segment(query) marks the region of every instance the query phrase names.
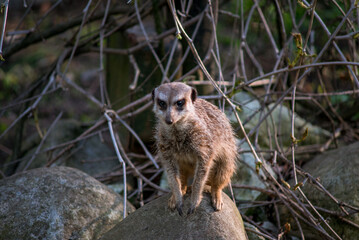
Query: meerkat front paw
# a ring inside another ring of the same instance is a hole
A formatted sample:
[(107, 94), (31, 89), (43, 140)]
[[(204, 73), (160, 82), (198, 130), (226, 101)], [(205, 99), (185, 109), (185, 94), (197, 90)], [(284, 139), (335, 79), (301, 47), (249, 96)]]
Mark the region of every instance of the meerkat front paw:
[(171, 196), (168, 202), (168, 207), (172, 210), (178, 209), (177, 210), (180, 216), (183, 216), (183, 204), (182, 200), (180, 201), (176, 201), (175, 197), (173, 196), (175, 195), (171, 195)]
[(189, 208), (187, 212), (187, 215), (189, 215), (193, 213), (194, 213), (195, 210), (199, 205), (201, 201), (201, 198), (194, 198), (193, 200), (193, 196), (191, 202), (191, 203)]
[(223, 206), (222, 196), (221, 195), (221, 191), (215, 191), (211, 193), (212, 197), (212, 205), (215, 211), (219, 211), (222, 210)]
[(212, 200), (212, 205), (215, 211), (221, 211), (223, 207), (223, 201), (221, 199), (215, 198), (213, 199)]
[(197, 207), (196, 206), (191, 204), (187, 212), (187, 215), (189, 215), (193, 213), (194, 213), (194, 212)]

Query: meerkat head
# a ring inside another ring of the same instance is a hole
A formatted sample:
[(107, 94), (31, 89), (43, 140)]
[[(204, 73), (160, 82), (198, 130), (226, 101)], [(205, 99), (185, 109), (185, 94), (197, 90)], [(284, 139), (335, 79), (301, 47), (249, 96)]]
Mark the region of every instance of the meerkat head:
[(169, 125), (175, 124), (188, 117), (189, 115), (194, 113), (194, 108), (193, 104), (196, 99), (197, 95), (197, 91), (193, 88), (183, 83), (172, 82), (174, 83), (169, 83), (163, 84), (158, 87), (152, 91), (152, 98), (154, 102), (153, 110), (159, 120), (164, 122)]

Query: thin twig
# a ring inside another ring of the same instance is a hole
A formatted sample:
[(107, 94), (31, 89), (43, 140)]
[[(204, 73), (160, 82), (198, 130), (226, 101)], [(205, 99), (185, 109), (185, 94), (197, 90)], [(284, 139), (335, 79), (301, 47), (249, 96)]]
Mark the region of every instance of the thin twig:
[(160, 60), (151, 43), (147, 33), (142, 22), (142, 20), (138, 9), (137, 0), (134, 1), (134, 6), (136, 11), (136, 15), (142, 31), (145, 37), (148, 48), (149, 47), (151, 52), (157, 63), (163, 75), (164, 75), (165, 71), (162, 64)]
[(32, 156), (30, 160), (28, 161), (23, 170), (24, 171), (26, 171), (29, 167), (35, 158), (39, 153), (41, 149), (42, 146), (52, 130), (54, 128), (58, 121), (62, 116), (63, 112), (60, 112), (56, 118), (50, 126), (46, 132), (46, 133), (41, 140), (41, 141), (37, 148), (35, 152)]
[(150, 159), (156, 168), (159, 169), (159, 167), (157, 163), (150, 152), (149, 151), (141, 139), (131, 127), (116, 114), (115, 116), (117, 121), (119, 121), (135, 138), (138, 141), (142, 148), (145, 152), (146, 156)]
[(103, 56), (104, 42), (105, 24), (107, 20), (111, 2), (111, 0), (107, 0), (106, 6), (103, 19), (102, 20), (100, 28), (100, 39), (99, 43), (100, 45), (99, 64), (99, 81), (100, 85), (101, 101), (102, 105), (105, 105), (106, 102), (109, 107), (110, 105), (110, 101), (106, 93), (107, 93), (106, 88), (106, 84), (104, 70), (104, 61)]
[[(115, 135), (118, 140), (119, 145), (118, 145), (121, 152), (122, 152), (123, 156), (127, 163), (134, 171), (136, 176), (140, 178), (145, 182), (144, 186), (148, 185), (161, 192), (165, 192), (163, 193), (169, 192), (152, 182), (153, 178), (155, 178), (158, 174), (162, 172), (161, 170), (156, 173), (149, 179), (144, 176), (140, 171), (132, 162), (128, 157), (123, 147), (121, 142), (118, 137), (118, 134)], [(131, 194), (130, 196), (132, 196)]]
[(3, 53), (2, 48), (3, 50), (3, 43), (5, 35), (5, 32), (7, 20), (8, 8), (9, 4), (9, 0), (5, 0), (1, 5), (2, 10), (4, 7), (4, 13), (2, 29), (0, 40), (0, 61), (4, 61), (2, 54)]
[(8, 128), (0, 135), (0, 139), (7, 134), (10, 129), (16, 125), (18, 121), (19, 121), (33, 110), (35, 109), (41, 100), (42, 98), (48, 90), (50, 86), (54, 83), (55, 78), (54, 73), (52, 73), (47, 84), (44, 88), (39, 96), (33, 104), (29, 107), (14, 120)]
[(123, 205), (124, 205), (123, 210), (123, 220), (126, 216), (126, 212), (127, 196), (127, 190), (126, 171), (126, 164), (123, 160), (118, 148), (118, 144), (115, 138), (115, 137), (112, 125), (112, 118), (108, 115), (113, 113), (111, 112), (113, 111), (106, 111), (104, 114), (104, 115), (108, 122), (108, 126), (112, 141), (114, 147), (119, 161), (122, 165), (123, 171), (123, 182), (124, 188), (123, 186), (124, 191), (123, 196), (124, 200)]
[(71, 62), (73, 58), (79, 42), (82, 30), (86, 22), (92, 0), (88, 0), (88, 2), (86, 6), (83, 10), (83, 16), (81, 24), (77, 33), (77, 34), (74, 46), (73, 47), (70, 56), (63, 72), (63, 75), (66, 75), (67, 72)]
[(132, 65), (135, 71), (135, 74), (133, 82), (130, 84), (129, 88), (130, 90), (134, 90), (137, 86), (138, 79), (140, 75), (140, 70), (133, 55), (131, 55), (133, 54), (129, 55), (129, 58)]
[[(346, 61), (346, 57), (345, 56), (342, 52), (339, 47), (334, 40), (342, 26), (346, 21), (353, 10), (357, 8), (356, 7), (353, 1), (350, 8), (336, 29), (333, 33), (330, 33), (330, 32), (323, 21), (317, 13), (316, 10), (314, 13), (316, 18), (325, 31), (329, 37), (329, 39), (324, 47), (322, 48), (321, 53), (325, 53), (324, 52), (331, 42), (333, 44), (335, 48), (338, 52), (342, 61)], [(357, 77), (352, 68), (348, 65), (347, 67), (357, 86), (358, 88), (359, 86), (359, 81)], [(304, 3), (309, 6), (309, 4), (305, 1), (307, 0), (303, 0)]]

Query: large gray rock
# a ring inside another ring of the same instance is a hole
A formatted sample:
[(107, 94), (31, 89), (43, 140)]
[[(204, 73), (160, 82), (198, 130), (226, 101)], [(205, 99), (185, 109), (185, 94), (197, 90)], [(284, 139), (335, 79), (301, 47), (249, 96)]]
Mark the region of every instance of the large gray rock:
[[(0, 240), (37, 239), (97, 239), (105, 232), (122, 220), (123, 208), (123, 198), (93, 178), (78, 170), (66, 167), (56, 167), (52, 168), (44, 168), (36, 169), (21, 173), (5, 179), (0, 180)], [(134, 211), (134, 207), (128, 204), (127, 207), (128, 211)]]
[[(222, 192), (224, 204), (222, 211), (215, 212), (211, 204), (210, 195), (206, 192), (200, 205), (192, 215), (181, 217), (177, 211), (172, 211), (168, 208), (167, 204), (170, 194), (165, 195), (147, 204), (130, 215), (103, 236), (102, 240), (126, 239), (130, 240), (135, 239), (154, 239), (158, 240), (163, 239), (194, 239), (198, 240), (203, 239), (232, 239), (243, 240), (247, 239), (241, 216), (235, 205), (228, 196)], [(186, 212), (189, 202), (189, 198), (186, 194), (184, 212)]]
[[(359, 149), (359, 142), (333, 150), (327, 152), (317, 156), (311, 161), (304, 165), (303, 169), (311, 174), (314, 178), (318, 178), (321, 184), (336, 198), (341, 202), (344, 202), (357, 207), (359, 206)], [(312, 185), (307, 183), (302, 189), (311, 202), (316, 206), (340, 213), (342, 212), (339, 206), (324, 193), (320, 191)], [(335, 217), (323, 214), (323, 215), (328, 221), (330, 226), (344, 239), (359, 240), (359, 229), (354, 227)], [(313, 231), (313, 229), (303, 224), (302, 225), (303, 229), (305, 232), (306, 239), (318, 239), (318, 233)], [(285, 221), (289, 220), (294, 228), (294, 230), (296, 225), (287, 210), (284, 209), (282, 217)], [(349, 215), (344, 217), (359, 225), (359, 213)], [(302, 181), (303, 179), (298, 178), (298, 181)], [(327, 233), (331, 233), (328, 229)]]

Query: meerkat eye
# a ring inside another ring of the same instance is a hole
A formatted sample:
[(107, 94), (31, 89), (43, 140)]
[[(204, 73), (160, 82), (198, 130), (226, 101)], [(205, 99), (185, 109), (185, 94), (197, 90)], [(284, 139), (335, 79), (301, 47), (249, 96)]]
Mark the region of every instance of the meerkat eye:
[(163, 100), (158, 100), (158, 105), (159, 105), (161, 109), (166, 109), (167, 105), (166, 102), (162, 101)]
[(178, 101), (177, 100), (176, 105), (179, 107), (183, 107), (185, 103), (185, 99), (183, 99)]

